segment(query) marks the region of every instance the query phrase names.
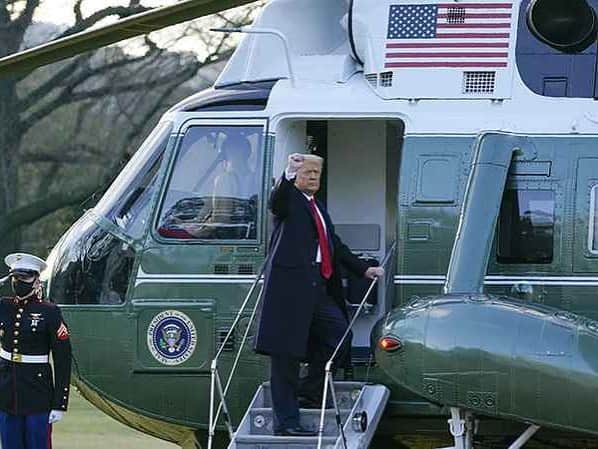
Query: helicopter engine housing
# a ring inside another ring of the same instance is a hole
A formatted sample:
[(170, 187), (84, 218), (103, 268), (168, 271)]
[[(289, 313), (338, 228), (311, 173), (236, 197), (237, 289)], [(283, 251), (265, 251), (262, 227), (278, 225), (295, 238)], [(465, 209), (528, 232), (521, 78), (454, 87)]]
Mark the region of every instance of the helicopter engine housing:
[(533, 0), (529, 5), (527, 11), (527, 22), (531, 32), (540, 40), (553, 48), (566, 53), (575, 53), (583, 51), (596, 41), (597, 35), (596, 13), (586, 0)]

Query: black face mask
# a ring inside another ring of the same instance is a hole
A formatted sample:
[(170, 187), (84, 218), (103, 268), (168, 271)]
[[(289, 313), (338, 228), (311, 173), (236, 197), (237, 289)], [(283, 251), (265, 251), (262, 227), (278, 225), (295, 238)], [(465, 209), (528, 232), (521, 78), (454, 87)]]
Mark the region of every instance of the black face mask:
[(33, 282), (28, 283), (18, 279), (12, 279), (12, 289), (15, 294), (16, 295), (21, 298), (25, 297), (30, 294), (33, 290)]

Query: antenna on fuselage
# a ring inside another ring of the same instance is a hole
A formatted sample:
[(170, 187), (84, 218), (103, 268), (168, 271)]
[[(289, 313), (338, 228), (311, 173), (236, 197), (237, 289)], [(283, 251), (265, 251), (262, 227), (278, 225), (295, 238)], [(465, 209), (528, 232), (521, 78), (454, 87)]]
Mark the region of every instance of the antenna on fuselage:
[(271, 28), (260, 28), (253, 26), (249, 27), (221, 28), (213, 28), (209, 31), (225, 33), (234, 33), (257, 34), (269, 34), (278, 37), (282, 41), (285, 52), (289, 75), (289, 79), (292, 87), (295, 87), (295, 78), (291, 60), (289, 43), (287, 37), (279, 30)]

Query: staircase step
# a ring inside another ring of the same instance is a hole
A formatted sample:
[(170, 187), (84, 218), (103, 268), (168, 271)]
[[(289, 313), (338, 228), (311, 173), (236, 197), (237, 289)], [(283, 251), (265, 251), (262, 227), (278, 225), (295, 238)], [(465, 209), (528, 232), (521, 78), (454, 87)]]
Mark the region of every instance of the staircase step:
[[(250, 435), (273, 435), (273, 412), (271, 408), (256, 408), (249, 411), (250, 423)], [(316, 409), (300, 409), (300, 424), (306, 429), (315, 431), (319, 428), (320, 410)], [(325, 413), (325, 417), (324, 436), (338, 436), (338, 430), (336, 422), (335, 413), (334, 409), (327, 409)], [(345, 422), (349, 416), (351, 411), (350, 409), (340, 409), (342, 422)]]
[[(363, 384), (358, 382), (335, 382), (335, 389), (339, 408), (344, 409), (351, 409), (355, 403)], [(269, 382), (268, 383), (263, 384), (263, 394), (260, 401), (260, 404), (255, 405), (266, 408), (271, 408), (272, 405)]]
[[(236, 449), (313, 449), (317, 448), (318, 441), (318, 437), (299, 437), (277, 436), (251, 435), (245, 435), (241, 436), (237, 436), (235, 440), (236, 445)], [(323, 449), (332, 449), (336, 445), (337, 437), (323, 437)]]

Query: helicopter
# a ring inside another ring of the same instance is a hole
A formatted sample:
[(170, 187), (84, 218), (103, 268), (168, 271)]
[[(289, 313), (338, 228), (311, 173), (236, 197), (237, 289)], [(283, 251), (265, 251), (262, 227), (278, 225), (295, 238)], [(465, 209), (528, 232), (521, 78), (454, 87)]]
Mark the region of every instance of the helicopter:
[[(226, 388), (228, 426), (239, 425), (256, 389), (268, 378), (268, 361), (251, 350), (255, 314), (242, 306), (258, 291), (272, 226), (267, 209), (267, 195), (284, 168), (288, 155), (308, 149), (327, 160), (319, 196), (337, 224), (337, 232), (354, 252), (367, 260), (384, 261), (388, 272), (368, 297), (355, 279), (346, 278), (347, 299), (353, 312), (352, 369), (342, 374), (353, 381), (385, 386), (391, 394), (374, 429), (378, 436), (397, 437), (408, 446), (412, 436), (443, 442), (448, 434), (455, 448), (520, 447), (534, 436), (570, 447), (595, 447), (598, 429), (593, 419), (598, 329), (594, 289), (598, 284), (598, 161), (595, 148), (598, 136), (596, 0), (271, 0), (251, 27), (223, 30), (245, 35), (213, 88), (187, 98), (168, 111), (100, 201), (61, 238), (48, 257), (48, 296), (60, 304), (74, 340), (74, 382), (84, 397), (106, 413), (129, 426), (184, 447), (201, 447), (215, 428), (226, 444), (225, 425), (213, 426), (211, 411), (215, 358), (220, 357), (222, 369), (234, 371)], [(0, 59), (0, 75), (27, 71), (90, 49), (247, 2), (189, 0)], [(264, 425), (267, 415), (252, 415), (254, 429)]]

